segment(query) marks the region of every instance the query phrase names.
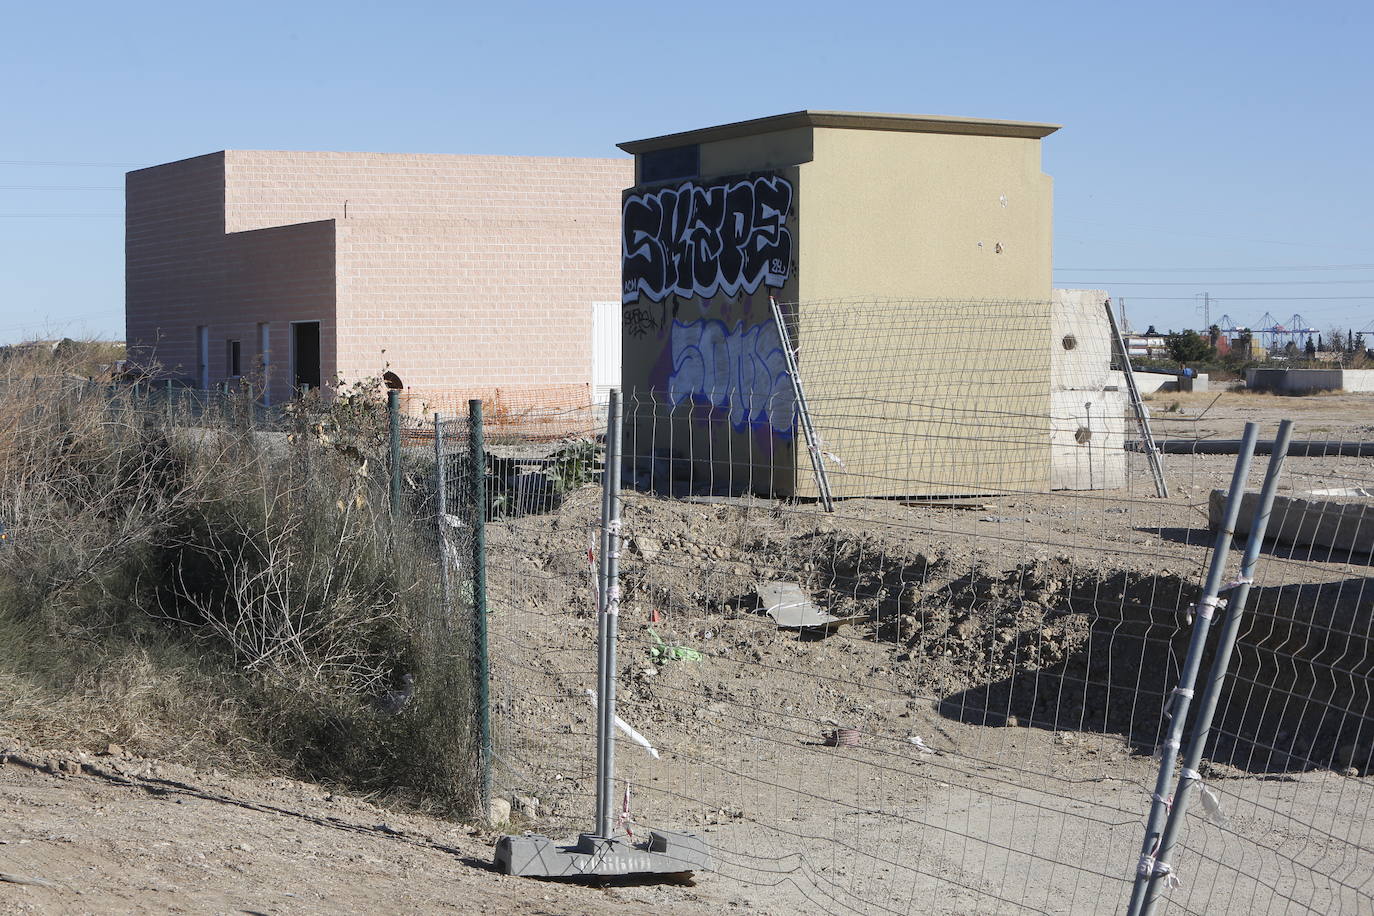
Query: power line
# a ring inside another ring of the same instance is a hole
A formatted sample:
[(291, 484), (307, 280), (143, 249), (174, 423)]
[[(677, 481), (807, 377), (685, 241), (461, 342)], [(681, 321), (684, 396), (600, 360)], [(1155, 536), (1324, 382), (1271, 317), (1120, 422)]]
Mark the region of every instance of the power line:
[(60, 161), (18, 160), (0, 160), (0, 166), (26, 166), (49, 167), (96, 167), (119, 168), (141, 168), (146, 167), (147, 163), (117, 162)]
[(1279, 266), (1229, 267), (1150, 267), (1130, 268), (1126, 267), (1080, 268), (1062, 267), (1055, 270), (1068, 272), (1085, 273), (1130, 272), (1250, 272), (1312, 271), (1351, 270), (1374, 270), (1374, 264), (1342, 264), (1338, 265), (1301, 265)]
[[(1368, 296), (1238, 296), (1212, 297), (1212, 302), (1277, 301), (1302, 301), (1337, 300), (1374, 301), (1374, 295)], [(1130, 301), (1196, 301), (1196, 296), (1179, 297), (1175, 296), (1138, 296), (1132, 295), (1128, 297)]]
[(1062, 216), (1057, 219), (1062, 222), (1077, 222), (1126, 229), (1135, 229), (1187, 237), (1204, 238), (1228, 241), (1240, 241), (1255, 244), (1268, 244), (1300, 247), (1358, 251), (1367, 251), (1365, 249), (1314, 242), (1300, 242), (1242, 237), (1216, 234), (1191, 232), (1162, 227)]
[(0, 185), (0, 190), (39, 191), (115, 191), (124, 190), (123, 186), (83, 186), (61, 185)]
[(1278, 285), (1300, 285), (1304, 286), (1327, 285), (1372, 284), (1374, 280), (1366, 279), (1345, 279), (1341, 280), (1313, 281), (1309, 280), (1271, 281), (1224, 281), (1208, 280), (1186, 281), (1124, 281), (1114, 280), (1108, 281), (1114, 286), (1134, 285), (1139, 286), (1196, 286), (1255, 285), (1263, 286)]
[(21, 219), (72, 218), (123, 218), (123, 213), (114, 212), (112, 213), (0, 213), (0, 218)]

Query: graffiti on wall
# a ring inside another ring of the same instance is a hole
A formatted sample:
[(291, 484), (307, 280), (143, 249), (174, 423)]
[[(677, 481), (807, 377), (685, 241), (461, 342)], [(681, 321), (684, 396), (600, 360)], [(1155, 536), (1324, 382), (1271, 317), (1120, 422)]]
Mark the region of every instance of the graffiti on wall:
[(781, 287), (787, 280), (792, 252), (792, 237), (786, 222), (793, 199), (793, 186), (785, 179), (772, 175), (702, 184), (691, 182), (626, 197), (622, 215), (622, 302), (639, 302), (641, 295), (657, 303), (672, 293), (685, 298), (753, 293), (762, 285)]
[(668, 379), (668, 394), (674, 407), (690, 397), (724, 411), (736, 430), (769, 427), (775, 435), (791, 436), (794, 420), (794, 393), (776, 326), (771, 320), (747, 328), (739, 321), (732, 330), (719, 320), (702, 319), (687, 323), (674, 320), (670, 337), (672, 372)]

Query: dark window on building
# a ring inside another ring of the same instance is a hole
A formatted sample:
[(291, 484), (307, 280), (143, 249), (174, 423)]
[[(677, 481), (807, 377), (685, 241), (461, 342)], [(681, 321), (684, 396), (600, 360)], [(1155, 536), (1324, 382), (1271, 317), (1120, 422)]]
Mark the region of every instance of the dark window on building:
[(639, 155), (639, 183), (644, 184), (683, 178), (696, 178), (700, 172), (700, 151), (698, 145), (692, 145), (672, 148), (643, 153)]
[(239, 340), (227, 340), (226, 365), (226, 375), (231, 378), (236, 378), (241, 376), (241, 343)]
[(294, 386), (297, 391), (320, 389), (321, 380), (320, 323), (316, 321), (310, 322), (293, 322), (291, 326), (292, 334), (292, 359)]

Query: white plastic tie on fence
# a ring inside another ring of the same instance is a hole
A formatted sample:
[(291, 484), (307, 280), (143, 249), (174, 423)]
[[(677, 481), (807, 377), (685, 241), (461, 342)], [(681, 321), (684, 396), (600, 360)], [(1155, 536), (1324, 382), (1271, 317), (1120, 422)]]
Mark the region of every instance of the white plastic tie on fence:
[(837, 465), (842, 469), (847, 468), (846, 464), (837, 454), (827, 451), (823, 452), (824, 457)]
[(1252, 585), (1254, 581), (1253, 577), (1247, 576), (1240, 576), (1221, 586), (1220, 591), (1226, 591), (1234, 589), (1242, 585)]
[(1213, 616), (1215, 610), (1226, 606), (1226, 600), (1216, 596), (1203, 596), (1195, 603), (1188, 606), (1188, 623), (1192, 624), (1192, 617), (1195, 612), (1203, 619), (1210, 620)]
[[(652, 758), (660, 760), (660, 754), (652, 744), (647, 739), (620, 717), (617, 714), (614, 718), (614, 724), (631, 740), (645, 749)], [(596, 691), (588, 688), (586, 692), (591, 699), (592, 705), (596, 706), (598, 699)]]
[(1202, 776), (1200, 772), (1194, 769), (1183, 767), (1180, 772), (1181, 778), (1197, 782), (1202, 782)]
[(1165, 706), (1164, 715), (1166, 719), (1171, 719), (1174, 715), (1176, 699), (1181, 697), (1191, 700), (1194, 695), (1194, 690), (1190, 688), (1175, 687), (1171, 692)]
[(1172, 867), (1169, 863), (1157, 861), (1152, 854), (1141, 855), (1137, 869), (1137, 876), (1145, 878), (1156, 877), (1165, 879), (1166, 886), (1170, 888), (1177, 888), (1181, 883), (1173, 873)]
[(621, 593), (619, 584), (613, 584), (608, 591), (605, 614), (614, 616), (619, 614)]

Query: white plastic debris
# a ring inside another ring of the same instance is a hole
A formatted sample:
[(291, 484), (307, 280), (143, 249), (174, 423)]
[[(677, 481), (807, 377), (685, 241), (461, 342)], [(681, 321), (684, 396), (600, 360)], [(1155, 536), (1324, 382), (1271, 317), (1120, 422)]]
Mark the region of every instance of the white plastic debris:
[(1209, 819), (1215, 824), (1222, 827), (1227, 827), (1227, 820), (1222, 811), (1220, 798), (1217, 793), (1204, 783), (1200, 788), (1200, 798), (1203, 809)]
[[(617, 714), (614, 718), (615, 725), (635, 743), (643, 747), (652, 758), (660, 760), (660, 754), (647, 739), (620, 717)], [(594, 707), (598, 701), (596, 691), (587, 688), (586, 692), (590, 698)]]
[(923, 754), (933, 755), (937, 752), (926, 744), (920, 736), (912, 735), (907, 740), (912, 744)]

